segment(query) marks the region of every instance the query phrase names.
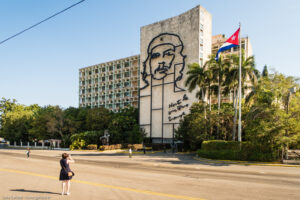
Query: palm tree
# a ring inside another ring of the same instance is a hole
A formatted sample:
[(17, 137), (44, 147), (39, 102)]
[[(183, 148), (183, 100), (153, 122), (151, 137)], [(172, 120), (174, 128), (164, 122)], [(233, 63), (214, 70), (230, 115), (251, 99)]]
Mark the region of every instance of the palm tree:
[[(225, 61), (227, 60), (223, 60), (221, 56), (218, 60), (217, 62), (215, 59), (213, 54), (210, 58), (209, 62), (211, 67), (210, 69), (211, 69), (213, 76), (212, 78), (213, 82), (212, 89), (214, 92), (218, 97), (218, 114), (220, 111), (222, 88), (224, 84), (226, 75), (226, 68), (228, 68), (228, 62)], [(217, 127), (217, 137), (219, 137), (219, 124)]]
[(188, 67), (189, 69), (187, 73), (188, 76), (185, 83), (185, 86), (188, 87), (188, 91), (191, 92), (198, 87), (199, 87), (200, 90), (197, 93), (197, 97), (202, 100), (203, 104), (205, 101), (206, 92), (205, 73), (205, 69), (202, 67), (197, 63), (195, 63), (188, 65)]
[(214, 78), (214, 71), (212, 70), (215, 63), (215, 60), (213, 56), (211, 56), (211, 58), (207, 61), (206, 61), (204, 65), (203, 64), (205, 80), (204, 81), (208, 91), (207, 93), (208, 93), (209, 110), (211, 111), (211, 101), (212, 89)]
[[(227, 76), (225, 81), (226, 89), (223, 90), (227, 93), (228, 93), (232, 91), (233, 93), (233, 105), (235, 109), (234, 121), (233, 126), (233, 140), (235, 140), (236, 134), (237, 109), (237, 94), (238, 88), (239, 66), (239, 56), (234, 54), (227, 57), (228, 61)], [(242, 94), (244, 94), (247, 89), (252, 88), (256, 83), (259, 76), (259, 72), (255, 67), (255, 61), (254, 56), (251, 56), (245, 59), (244, 54), (242, 54), (242, 67), (241, 65), (242, 71)]]

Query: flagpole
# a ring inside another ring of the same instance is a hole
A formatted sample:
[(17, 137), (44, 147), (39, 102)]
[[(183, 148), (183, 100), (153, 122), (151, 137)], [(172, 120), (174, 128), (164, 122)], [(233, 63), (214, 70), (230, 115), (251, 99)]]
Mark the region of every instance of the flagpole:
[(239, 29), (240, 27), (239, 36), (239, 51), (240, 49), (239, 55), (240, 53), (239, 58), (239, 112), (238, 129), (238, 141), (240, 142), (242, 141), (241, 134), (242, 125), (241, 124), (241, 115), (242, 117), (241, 108), (241, 98), (242, 94), (241, 85), (241, 70), (242, 60), (241, 56), (242, 58), (241, 47), (241, 23), (239, 23)]

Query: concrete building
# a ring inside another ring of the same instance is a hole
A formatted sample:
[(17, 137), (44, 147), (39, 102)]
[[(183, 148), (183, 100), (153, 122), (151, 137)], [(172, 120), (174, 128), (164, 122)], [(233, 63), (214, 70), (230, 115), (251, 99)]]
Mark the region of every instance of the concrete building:
[(79, 69), (79, 107), (104, 107), (113, 111), (116, 112), (125, 107), (130, 105), (134, 107), (138, 107), (139, 66), (139, 55), (132, 56), (112, 61), (98, 64), (92, 66), (86, 67)]
[(140, 80), (140, 127), (144, 128), (147, 135), (154, 143), (170, 143), (173, 141), (175, 129), (178, 127), (180, 120), (187, 114), (192, 103), (198, 101), (195, 96), (196, 90), (192, 93), (188, 92), (184, 84), (186, 79), (187, 65), (191, 63), (198, 63), (203, 64), (211, 53), (212, 35), (212, 15), (201, 6), (198, 6), (180, 15), (145, 26), (141, 27), (140, 50), (141, 54), (140, 57), (141, 61), (140, 68), (141, 73)]
[[(133, 56), (87, 67), (79, 69), (79, 107), (104, 107), (117, 113), (122, 108), (130, 105), (139, 109), (139, 117), (140, 127), (144, 129), (147, 135), (153, 143), (173, 143), (175, 129), (178, 127), (180, 121), (189, 111), (190, 106), (199, 100), (195, 97), (196, 89), (190, 94), (185, 86), (185, 81), (187, 77), (186, 73), (188, 69), (187, 65), (191, 63), (199, 63), (201, 67), (211, 54), (215, 54), (219, 48), (227, 39), (224, 35), (220, 35), (212, 36), (212, 15), (201, 6), (198, 6), (180, 15), (148, 25), (141, 27), (140, 34), (140, 55)], [(247, 36), (241, 40), (243, 48), (247, 57), (252, 55), (252, 46)], [(222, 55), (232, 54), (238, 53), (238, 47), (222, 52)], [(225, 97), (221, 100), (230, 101), (230, 97)]]

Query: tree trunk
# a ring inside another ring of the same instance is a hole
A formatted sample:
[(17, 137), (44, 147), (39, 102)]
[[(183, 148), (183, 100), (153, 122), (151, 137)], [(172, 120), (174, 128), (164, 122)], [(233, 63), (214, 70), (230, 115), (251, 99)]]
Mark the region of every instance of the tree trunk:
[(220, 136), (219, 134), (220, 130), (219, 125), (220, 127), (220, 120), (219, 122), (220, 118), (219, 114), (220, 110), (221, 96), (220, 97), (221, 93), (221, 85), (220, 76), (219, 74), (218, 85), (218, 119), (217, 132), (217, 136), (218, 140)]
[(239, 95), (236, 95), (236, 89), (234, 89), (234, 97), (233, 102), (235, 111), (234, 113), (233, 128), (232, 132), (233, 140), (234, 141), (235, 141), (236, 135), (236, 129), (237, 113), (237, 96)]

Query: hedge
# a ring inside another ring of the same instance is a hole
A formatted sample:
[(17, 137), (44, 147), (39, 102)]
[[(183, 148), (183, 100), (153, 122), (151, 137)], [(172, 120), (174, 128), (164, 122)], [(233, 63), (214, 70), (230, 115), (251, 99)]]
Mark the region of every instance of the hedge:
[(212, 141), (205, 141), (202, 143), (202, 147), (201, 149), (197, 151), (198, 156), (201, 157), (214, 159), (229, 160), (255, 161), (273, 161), (278, 160), (279, 156), (278, 152), (273, 152), (269, 149), (266, 149), (262, 147), (258, 146), (256, 146), (247, 142), (242, 142), (240, 147), (240, 143), (235, 141), (210, 140)]
[[(202, 144), (201, 149), (204, 150), (209, 150), (207, 151), (214, 150), (232, 150), (236, 151), (240, 150), (240, 143), (236, 141), (232, 141), (216, 140), (210, 140), (208, 141), (204, 141)], [(246, 144), (244, 141), (243, 144)]]
[(90, 150), (97, 150), (97, 144), (89, 144), (91, 145), (87, 145), (87, 149)]

